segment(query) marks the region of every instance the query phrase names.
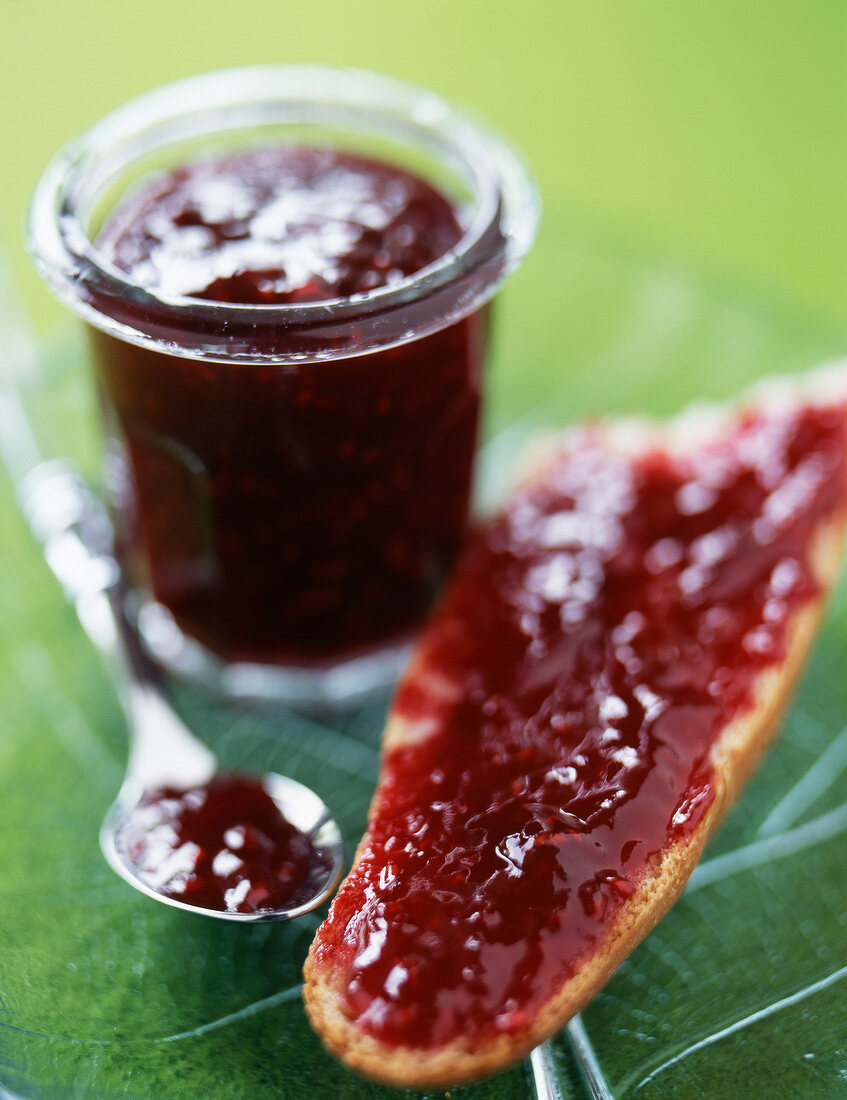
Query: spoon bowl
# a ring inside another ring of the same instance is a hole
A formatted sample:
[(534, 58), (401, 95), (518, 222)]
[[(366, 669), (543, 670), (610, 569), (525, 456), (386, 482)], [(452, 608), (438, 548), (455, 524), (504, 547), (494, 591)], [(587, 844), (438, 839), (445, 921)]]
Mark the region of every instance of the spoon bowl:
[(311, 892), (308, 898), (283, 909), (261, 910), (250, 912), (206, 908), (157, 891), (142, 878), (123, 857), (118, 840), (121, 829), (138, 805), (138, 801), (127, 801), (120, 794), (105, 816), (100, 832), (101, 850), (112, 869), (137, 890), (167, 905), (211, 917), (242, 923), (255, 923), (290, 919), (307, 913), (329, 899), (337, 887), (343, 868), (343, 842), (339, 827), (320, 798), (309, 788), (290, 778), (274, 773), (267, 773), (261, 778), (262, 785), (285, 819), (308, 839), (317, 858), (312, 862), (316, 872), (310, 875)]
[[(291, 903), (243, 912), (231, 907), (209, 908), (157, 890), (136, 871), (121, 850), (120, 833), (147, 797), (166, 791), (168, 797), (186, 795), (223, 781), (216, 756), (188, 728), (159, 689), (157, 671), (143, 651), (126, 615), (123, 586), (112, 551), (111, 528), (99, 501), (71, 465), (60, 459), (36, 464), (18, 484), (22, 502), (31, 527), (43, 545), (46, 560), (75, 607), (83, 628), (110, 664), (129, 721), (130, 748), (126, 777), (100, 831), (100, 846), (110, 866), (135, 889), (165, 904), (224, 920), (250, 922), (286, 920), (304, 914), (324, 902), (335, 890), (343, 868), (343, 844), (340, 830), (323, 801), (310, 788), (284, 776), (272, 772), (255, 779), (239, 777), (267, 795), (282, 817), (281, 828), (291, 827), (302, 835), (297, 842), (304, 859), (303, 837), (307, 843), (309, 865), (303, 888), (292, 888)], [(225, 852), (227, 860), (240, 862), (234, 852)]]

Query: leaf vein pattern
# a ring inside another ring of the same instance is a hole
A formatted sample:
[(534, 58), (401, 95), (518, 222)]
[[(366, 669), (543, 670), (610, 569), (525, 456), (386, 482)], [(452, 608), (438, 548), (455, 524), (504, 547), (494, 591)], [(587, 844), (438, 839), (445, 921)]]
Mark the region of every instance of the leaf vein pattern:
[[(299, 983), (260, 1000), (253, 1002), (239, 1010), (191, 1029), (171, 1035), (154, 1038), (146, 1041), (155, 1044), (171, 1043), (190, 1038), (199, 1037), (250, 1017), (270, 1008), (299, 999), (303, 985)], [(49, 1041), (91, 1046), (103, 1047), (115, 1045), (125, 1047), (126, 1039), (106, 1039), (84, 1038), (51, 1034), (21, 1027), (5, 1021), (0, 1021), (0, 1028), (16, 1034)]]
[(686, 1059), (691, 1055), (780, 1011), (806, 999), (836, 983), (847, 976), (847, 965), (821, 979), (719, 1030), (692, 1044), (673, 1057), (662, 1063), (637, 1084), (634, 1091), (640, 1090), (664, 1071)]
[(260, 1000), (254, 1002), (235, 1012), (188, 1030), (171, 1035), (158, 1038), (151, 1041), (158, 1044), (175, 1042), (189, 1038), (195, 1038), (248, 1018), (270, 1008), (299, 999), (303, 985), (299, 983)]
[(845, 727), (812, 765), (800, 780), (794, 785), (769, 814), (757, 831), (761, 837), (771, 836), (788, 828), (836, 782), (847, 768), (847, 727)]
[(696, 868), (686, 887), (686, 894), (740, 872), (799, 852), (831, 838), (847, 830), (847, 802), (802, 826), (774, 836), (769, 836), (733, 851), (706, 861)]

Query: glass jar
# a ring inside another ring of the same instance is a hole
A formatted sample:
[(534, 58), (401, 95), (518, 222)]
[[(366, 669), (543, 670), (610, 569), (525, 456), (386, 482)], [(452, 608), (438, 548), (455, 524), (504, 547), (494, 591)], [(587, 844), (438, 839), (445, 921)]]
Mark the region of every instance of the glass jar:
[[(371, 73), (308, 67), (261, 67), (202, 75), (156, 90), (116, 110), (57, 154), (34, 193), (29, 242), (37, 267), (57, 296), (87, 323), (106, 434), (106, 482), (115, 524), (116, 553), (144, 643), (161, 663), (238, 696), (259, 696), (293, 703), (338, 702), (359, 696), (396, 674), (412, 631), (430, 607), (462, 541), (467, 522), (491, 298), (531, 245), (538, 217), (537, 196), (522, 161), (504, 140), (430, 93)], [(321, 300), (245, 304), (167, 292), (120, 269), (97, 242), (114, 209), (175, 169), (289, 146), (361, 157), (424, 181), (451, 203), (460, 226), (456, 244), (420, 269), (374, 289)]]

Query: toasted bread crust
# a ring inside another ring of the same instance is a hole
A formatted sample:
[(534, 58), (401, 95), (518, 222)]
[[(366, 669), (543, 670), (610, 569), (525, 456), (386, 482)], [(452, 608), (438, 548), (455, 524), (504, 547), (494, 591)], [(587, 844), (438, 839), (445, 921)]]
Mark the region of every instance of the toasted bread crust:
[[(821, 595), (802, 606), (789, 622), (787, 652), (782, 662), (763, 671), (755, 683), (752, 706), (726, 726), (713, 744), (709, 756), (714, 769), (715, 799), (692, 834), (664, 848), (641, 876), (633, 895), (622, 904), (600, 944), (535, 1015), (528, 1029), (517, 1035), (499, 1035), (482, 1044), (461, 1039), (434, 1049), (387, 1045), (360, 1031), (343, 1011), (346, 976), (344, 965), (326, 965), (326, 952), (318, 962), (315, 943), (306, 962), (304, 996), (307, 1013), (326, 1046), (348, 1066), (376, 1080), (399, 1086), (439, 1087), (483, 1076), (518, 1059), (562, 1028), (608, 980), (612, 973), (677, 900), (694, 868), (707, 841), (773, 737), (780, 716), (812, 642), (825, 595), (838, 573), (847, 509), (845, 501), (839, 514), (820, 526), (811, 551), (811, 563), (821, 588)], [(385, 750), (428, 736), (428, 732), (396, 715), (390, 717), (384, 736)], [(638, 426), (636, 451), (649, 445), (669, 446), (670, 434), (646, 432)], [(426, 639), (406, 676), (426, 675)], [(636, 436), (628, 432), (626, 450)], [(376, 796), (370, 814), (376, 813)]]

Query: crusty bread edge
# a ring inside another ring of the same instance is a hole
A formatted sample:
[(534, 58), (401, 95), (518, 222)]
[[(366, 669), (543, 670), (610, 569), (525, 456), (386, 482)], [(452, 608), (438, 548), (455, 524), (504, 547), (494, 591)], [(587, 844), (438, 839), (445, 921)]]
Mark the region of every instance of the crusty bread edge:
[[(538, 1012), (531, 1027), (519, 1035), (502, 1035), (478, 1045), (460, 1039), (435, 1050), (382, 1044), (372, 1036), (360, 1032), (342, 1011), (346, 967), (316, 963), (314, 943), (305, 965), (304, 1001), (309, 1018), (328, 1048), (348, 1066), (379, 1082), (402, 1087), (442, 1087), (485, 1076), (514, 1062), (561, 1029), (604, 986), (614, 971), (675, 903), (697, 863), (707, 841), (776, 733), (779, 719), (810, 648), (827, 594), (839, 571), (846, 517), (843, 511), (819, 530), (810, 556), (822, 593), (796, 612), (789, 626), (790, 640), (784, 661), (760, 674), (754, 692), (754, 705), (728, 725), (713, 746), (709, 756), (714, 768), (715, 799), (698, 827), (688, 838), (664, 849), (640, 879), (635, 892), (621, 907), (603, 942)], [(617, 434), (616, 442), (629, 441), (621, 450), (642, 450), (648, 439), (656, 446), (655, 425), (639, 422)], [(419, 736), (411, 725), (396, 716), (389, 720), (383, 742), (386, 751)], [(425, 650), (417, 652), (414, 665), (425, 668)], [(537, 467), (546, 464), (552, 450), (545, 447), (543, 460), (532, 463)], [(377, 798), (375, 794), (370, 813), (375, 813)], [(668, 438), (659, 439), (659, 445), (668, 445)], [(355, 854), (358, 861), (364, 840)], [(844, 373), (836, 372), (843, 384)]]
[[(789, 652), (780, 666), (765, 671), (758, 680), (755, 707), (730, 724), (713, 747), (711, 756), (715, 769), (715, 800), (696, 831), (683, 842), (667, 848), (643, 876), (632, 898), (624, 903), (601, 949), (590, 956), (538, 1013), (530, 1029), (518, 1036), (505, 1035), (475, 1046), (459, 1040), (436, 1050), (385, 1046), (369, 1035), (360, 1033), (340, 1010), (344, 992), (343, 967), (334, 972), (315, 964), (311, 954), (306, 966), (305, 1003), (310, 1019), (329, 1049), (351, 1068), (381, 1082), (402, 1087), (434, 1087), (455, 1084), (486, 1075), (528, 1054), (531, 1049), (561, 1029), (606, 983), (614, 971), (675, 903), (698, 861), (705, 844), (774, 735), (780, 715), (810, 647), (823, 603), (820, 598), (795, 615)], [(828, 576), (833, 575), (840, 541), (833, 528), (822, 541), (829, 567)]]

